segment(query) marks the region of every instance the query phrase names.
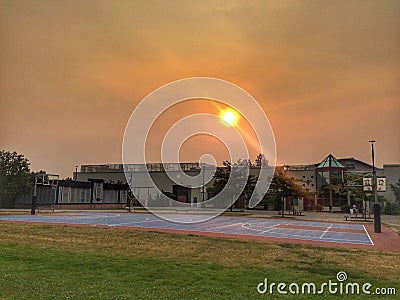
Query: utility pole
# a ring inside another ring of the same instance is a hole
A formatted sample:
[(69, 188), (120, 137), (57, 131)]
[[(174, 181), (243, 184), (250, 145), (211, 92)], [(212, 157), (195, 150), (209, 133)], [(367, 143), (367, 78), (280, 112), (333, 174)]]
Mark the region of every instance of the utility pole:
[(375, 160), (374, 150), (374, 146), (375, 140), (370, 140), (371, 145), (372, 157), (372, 162), (373, 170), (372, 168), (373, 177), (373, 181), (372, 186), (373, 184), (374, 204), (374, 232), (377, 233), (381, 233), (381, 229), (380, 210), (380, 206), (378, 202), (377, 191), (377, 179), (374, 160)]

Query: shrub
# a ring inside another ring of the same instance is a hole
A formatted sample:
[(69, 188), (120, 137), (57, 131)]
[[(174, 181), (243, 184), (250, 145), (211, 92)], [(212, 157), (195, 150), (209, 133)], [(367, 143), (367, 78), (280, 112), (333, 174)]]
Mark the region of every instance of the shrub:
[(347, 205), (342, 205), (341, 207), (341, 211), (344, 213), (349, 213), (351, 207), (350, 206), (346, 204)]
[(315, 212), (316, 211), (320, 211), (319, 212), (322, 210), (323, 206), (324, 205), (318, 204), (317, 203), (314, 207)]
[(386, 202), (384, 207), (383, 210), (383, 214), (388, 215), (400, 215), (400, 210), (399, 203), (390, 203)]

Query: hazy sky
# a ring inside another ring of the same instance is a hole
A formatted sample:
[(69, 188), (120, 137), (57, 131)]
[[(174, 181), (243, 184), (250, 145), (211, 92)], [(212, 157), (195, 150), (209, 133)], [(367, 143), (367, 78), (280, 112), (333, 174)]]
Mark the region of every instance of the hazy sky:
[[(149, 93), (164, 84), (181, 78), (203, 76), (221, 78), (243, 87), (259, 101), (272, 125), (276, 137), (278, 162), (288, 164), (303, 164), (319, 162), (330, 153), (337, 157), (352, 157), (371, 162), (369, 139), (376, 139), (376, 164), (400, 162), (400, 1), (121, 1), (0, 1), (0, 148), (24, 153), (30, 160), (33, 171), (40, 169), (70, 177), (76, 164), (121, 163), (121, 145), (125, 126), (133, 109)], [(183, 148), (182, 159), (197, 161), (199, 153), (221, 145), (194, 139)], [(159, 128), (166, 126), (162, 119), (173, 119), (184, 112), (197, 111), (199, 105), (190, 108), (170, 110), (160, 121)], [(150, 159), (156, 160), (160, 149), (149, 154)], [(225, 159), (222, 148), (217, 159)]]

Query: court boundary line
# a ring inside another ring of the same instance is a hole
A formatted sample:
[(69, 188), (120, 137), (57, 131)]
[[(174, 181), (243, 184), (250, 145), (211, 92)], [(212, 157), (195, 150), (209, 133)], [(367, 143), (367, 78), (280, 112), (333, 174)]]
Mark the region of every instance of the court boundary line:
[(369, 239), (373, 246), (374, 245), (375, 245), (373, 241), (372, 240), (372, 239), (369, 234), (365, 227), (365, 225), (362, 225)]
[(205, 229), (207, 231), (213, 230), (216, 229), (228, 227), (233, 226), (240, 225), (242, 226), (247, 223), (245, 223), (241, 222), (243, 223), (237, 223), (226, 225), (214, 227)]
[(333, 224), (331, 224), (325, 229), (327, 230), (323, 231), (322, 236), (321, 234), (320, 239), (322, 239), (329, 230), (331, 227), (332, 229)]
[[(278, 238), (284, 238), (300, 240), (321, 242), (336, 243), (337, 243), (360, 244), (369, 246), (373, 246), (370, 243), (366, 244), (359, 240), (344, 240), (332, 238), (329, 238), (321, 239), (317, 237), (313, 238), (314, 237), (309, 237), (302, 235), (286, 233), (272, 232), (274, 234), (282, 236)], [(244, 235), (252, 235), (244, 233)], [(306, 231), (313, 231), (311, 230), (303, 230)], [(266, 238), (269, 236), (265, 236)], [(352, 242), (355, 241), (357, 242)]]

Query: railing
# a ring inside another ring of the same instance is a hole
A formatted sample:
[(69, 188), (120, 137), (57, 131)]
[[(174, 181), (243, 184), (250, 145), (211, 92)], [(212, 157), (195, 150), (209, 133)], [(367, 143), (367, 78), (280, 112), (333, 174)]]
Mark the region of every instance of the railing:
[(183, 171), (200, 170), (200, 165), (196, 162), (192, 163), (159, 163), (137, 164), (117, 164), (95, 165), (82, 165), (80, 173), (110, 172), (143, 172), (147, 170), (149, 172), (179, 171), (179, 165)]
[(282, 168), (286, 171), (311, 171), (316, 169), (317, 168), (313, 165), (298, 165), (290, 166), (286, 165)]

